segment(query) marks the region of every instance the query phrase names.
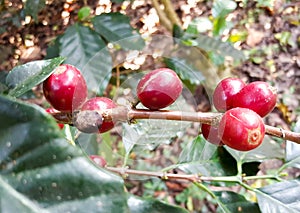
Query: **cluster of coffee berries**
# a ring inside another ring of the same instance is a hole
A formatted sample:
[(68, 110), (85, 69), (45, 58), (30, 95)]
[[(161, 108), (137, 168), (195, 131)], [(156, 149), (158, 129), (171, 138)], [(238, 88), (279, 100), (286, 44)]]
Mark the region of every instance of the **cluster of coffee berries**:
[[(88, 91), (85, 79), (79, 70), (74, 66), (67, 64), (63, 64), (56, 68), (54, 72), (43, 83), (43, 91), (46, 99), (51, 105), (53, 107), (46, 110), (50, 113), (59, 111), (68, 113), (79, 109), (81, 112), (88, 111), (96, 111), (101, 115), (103, 111), (115, 108), (118, 106), (110, 99), (105, 97), (96, 97), (88, 99)], [(166, 68), (161, 68), (152, 71), (145, 75), (139, 82), (137, 88), (137, 95), (142, 104), (146, 107), (152, 110), (157, 110), (168, 106), (175, 102), (176, 99), (180, 96), (182, 89), (182, 85), (181, 81), (177, 75), (173, 70)], [(111, 130), (114, 126), (113, 121), (109, 121), (103, 120), (97, 124), (96, 128), (78, 129), (89, 133), (94, 133), (98, 132), (101, 133)]]
[(241, 80), (237, 78), (226, 78), (219, 82), (213, 93), (213, 103), (216, 109), (220, 112), (225, 112), (216, 126), (211, 126), (206, 124), (202, 124), (201, 129), (204, 137), (210, 142), (217, 145), (226, 145), (234, 149), (242, 151), (248, 151), (257, 147), (262, 143), (265, 133), (265, 127), (262, 118), (270, 113), (274, 108), (276, 104), (277, 96), (276, 90), (266, 82), (258, 81), (246, 84)]
[[(100, 112), (104, 110), (109, 109), (116, 107), (114, 103), (111, 99), (103, 97), (95, 97), (87, 100), (88, 92), (87, 85), (85, 80), (83, 76), (79, 70), (75, 67), (71, 65), (67, 64), (63, 64), (56, 68), (52, 74), (43, 82), (43, 92), (46, 99), (51, 105), (52, 107), (45, 110), (49, 113), (53, 113), (58, 111), (67, 113), (72, 112), (76, 110), (95, 110)], [(94, 132), (99, 132), (101, 133), (109, 130), (113, 128), (113, 123), (104, 121), (99, 126), (99, 128), (94, 129)], [(62, 129), (62, 124), (59, 124)]]

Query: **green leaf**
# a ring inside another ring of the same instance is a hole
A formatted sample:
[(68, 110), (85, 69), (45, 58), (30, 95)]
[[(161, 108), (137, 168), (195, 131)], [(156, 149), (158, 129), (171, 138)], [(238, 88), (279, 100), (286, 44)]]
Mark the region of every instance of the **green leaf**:
[(295, 180), (284, 181), (282, 182), (273, 184), (259, 189), (256, 193), (258, 201), (259, 206), (262, 212), (284, 212), (295, 213), (300, 211), (300, 199), (299, 201), (300, 193), (300, 183), (299, 178)]
[(231, 12), (236, 9), (237, 5), (235, 1), (231, 0), (214, 0), (212, 10), (212, 14), (214, 18), (220, 17), (224, 17), (228, 15)]
[(185, 209), (167, 204), (151, 198), (146, 199), (142, 199), (135, 196), (130, 196), (128, 199), (128, 204), (131, 213), (160, 213), (164, 212), (181, 213), (189, 213)]
[(102, 14), (94, 17), (92, 21), (96, 32), (100, 34), (103, 37), (109, 42), (114, 43), (120, 45), (123, 49), (128, 50), (141, 50), (145, 45), (145, 43), (141, 36), (130, 26), (130, 18), (120, 13), (105, 13), (107, 14)]
[(226, 19), (223, 17), (218, 17), (214, 19), (213, 24), (213, 34), (214, 36), (218, 36), (222, 35), (223, 32), (227, 25)]
[(33, 17), (36, 23), (38, 20), (38, 13), (45, 5), (45, 0), (26, 0), (26, 2), (24, 6), (25, 14)]
[(229, 40), (232, 44), (233, 43), (240, 41), (242, 42), (246, 41), (248, 34), (249, 33), (245, 30), (240, 30), (242, 31), (238, 31), (230, 33)]
[(207, 176), (215, 176), (232, 175), (236, 175), (236, 162), (222, 147), (218, 147), (208, 142), (204, 139), (202, 135), (196, 137), (193, 141), (187, 144), (182, 151), (179, 156), (179, 163), (174, 166), (179, 168), (187, 173), (195, 174), (200, 173)]
[(49, 59), (57, 57), (60, 55), (60, 44), (59, 40), (62, 35), (58, 35), (60, 36), (57, 36), (54, 40), (50, 42), (47, 48), (46, 53), (45, 59)]
[(250, 151), (243, 152), (232, 149), (228, 147), (226, 147), (227, 151), (236, 159), (236, 161), (245, 163), (248, 162), (260, 162), (264, 160), (271, 159), (283, 159), (284, 157), (284, 151), (279, 143), (273, 140), (268, 136), (265, 136), (263, 143), (258, 147), (257, 148)]
[(43, 209), (49, 210), (49, 212), (127, 212), (127, 195), (123, 189), (123, 180), (119, 177), (110, 173), (103, 169), (97, 167), (76, 147), (71, 145), (65, 140), (54, 119), (40, 107), (15, 101), (6, 97), (0, 96), (0, 119), (7, 122), (1, 122), (0, 127), (0, 176), (6, 183), (0, 182), (0, 188), (8, 188), (7, 184), (13, 187), (18, 193), (10, 190), (10, 196), (14, 197), (7, 203), (11, 205), (19, 202), (25, 204), (30, 200)]
[(173, 57), (169, 58), (165, 58), (164, 61), (169, 68), (173, 70), (179, 75), (182, 80), (186, 80), (190, 81), (190, 83), (198, 85), (202, 84), (201, 83), (205, 78), (200, 71), (193, 67), (193, 65), (183, 58)]
[(10, 89), (8, 94), (11, 96), (18, 97), (30, 90), (35, 86), (41, 83), (47, 78), (48, 78), (58, 65), (59, 66), (64, 60), (64, 58), (60, 57), (59, 57), (52, 59), (35, 61), (29, 62), (23, 65), (18, 66), (12, 69), (9, 73), (6, 78), (6, 83), (9, 87)]
[[(221, 191), (217, 192), (214, 192), (214, 194), (218, 197), (219, 201), (220, 202), (230, 211), (228, 212), (234, 213), (243, 212), (260, 213), (260, 210), (257, 204), (258, 203), (251, 202), (247, 200), (246, 199), (245, 197), (241, 195), (231, 191)], [(225, 212), (220, 208), (218, 208), (218, 212)]]
[(60, 44), (60, 55), (67, 57), (65, 63), (71, 64), (77, 67), (82, 73), (87, 83), (88, 89), (96, 93), (101, 94), (106, 88), (108, 84), (111, 77), (112, 65), (112, 59), (110, 54), (104, 42), (99, 35), (89, 28), (80, 24), (76, 23), (76, 24), (68, 28), (64, 34), (59, 40)]
[(98, 147), (97, 134), (94, 134), (80, 133), (81, 134), (77, 137), (76, 142), (81, 148), (83, 150), (89, 155), (93, 155), (98, 154)]
[(194, 139), (191, 143), (187, 144), (180, 154), (178, 159), (179, 163), (183, 163), (195, 161), (206, 161), (210, 159), (211, 159), (217, 148), (218, 147), (210, 143), (206, 142), (202, 135), (200, 135)]
[[(153, 150), (158, 146), (162, 144), (169, 144), (174, 137), (182, 135), (186, 128), (191, 125), (191, 122), (179, 121), (174, 121), (159, 119), (145, 119), (143, 120), (138, 120), (136, 124), (131, 124), (123, 123), (123, 134), (122, 138), (127, 153), (133, 149), (137, 152), (148, 150)], [(186, 102), (181, 95), (173, 104), (165, 109), (168, 110), (189, 111), (193, 110)], [(146, 108), (142, 104), (138, 104), (136, 108)]]
[(1, 203), (0, 207), (0, 211), (3, 212), (10, 212), (35, 213), (47, 213), (48, 211), (42, 209), (23, 195), (19, 193), (2, 179), (0, 175), (0, 203)]
[(3, 93), (8, 90), (8, 87), (6, 83), (6, 78), (8, 74), (9, 73), (5, 71), (1, 71), (0, 74), (0, 93)]
[(213, 26), (211, 21), (206, 17), (199, 17), (194, 19), (193, 19), (186, 30), (186, 33), (198, 35), (199, 33), (203, 33), (209, 31), (207, 30), (211, 30)]
[(183, 29), (179, 26), (175, 24), (173, 27), (173, 32), (172, 33), (174, 38), (181, 38), (184, 34), (184, 33)]
[[(138, 151), (152, 150), (161, 144), (169, 144), (171, 141), (171, 139), (182, 134), (191, 123), (191, 122), (180, 121), (176, 121), (153, 119), (142, 119), (133, 124), (122, 123), (123, 133), (122, 137), (124, 146), (127, 153), (129, 153), (134, 147), (135, 151), (140, 150)], [(137, 75), (132, 75), (124, 81), (119, 89), (118, 94), (122, 94), (124, 90), (132, 91), (133, 94), (136, 95), (136, 91), (137, 85), (139, 81), (145, 73), (139, 72)], [(186, 101), (182, 95), (174, 102), (175, 103), (164, 109), (168, 110), (189, 111), (195, 111), (190, 105), (186, 104)], [(137, 108), (145, 108), (141, 103), (137, 105)]]
[(86, 7), (82, 7), (78, 12), (78, 19), (82, 21), (89, 17), (89, 16), (91, 12), (91, 8), (88, 6), (84, 6)]
[(187, 144), (180, 154), (179, 156), (178, 163), (176, 166), (187, 173), (194, 174), (198, 174), (200, 173), (207, 176), (211, 175), (211, 172), (213, 167), (213, 163), (211, 160), (212, 157), (217, 148), (216, 146), (205, 141), (205, 139), (200, 135), (191, 142)]
[(193, 40), (193, 46), (196, 46), (208, 52), (212, 51), (222, 56), (229, 56), (235, 59), (236, 60), (245, 60), (245, 57), (243, 52), (234, 48), (230, 43), (224, 42), (220, 39), (214, 38), (212, 38), (208, 36), (199, 34), (195, 40)]
[(45, 213), (70, 212), (130, 212), (144, 212), (187, 212), (179, 207), (169, 205), (154, 199), (141, 199), (128, 194), (124, 190), (124, 184), (122, 179), (106, 170), (95, 165), (81, 150), (67, 142), (53, 117), (38, 106), (24, 103), (11, 98), (0, 95), (0, 120), (6, 122), (0, 122), (0, 212)]
[[(300, 168), (300, 144), (297, 144), (293, 142), (289, 141), (287, 141), (286, 143), (285, 154), (286, 152), (285, 160), (287, 161), (286, 166), (292, 166), (298, 168)], [(293, 129), (294, 132), (300, 133), (300, 120), (298, 120), (295, 125)]]

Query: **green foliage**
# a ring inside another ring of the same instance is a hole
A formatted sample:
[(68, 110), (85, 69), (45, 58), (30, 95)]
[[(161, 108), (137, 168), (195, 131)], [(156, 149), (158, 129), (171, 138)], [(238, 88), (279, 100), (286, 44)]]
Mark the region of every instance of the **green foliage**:
[(23, 103), (0, 95), (0, 119), (7, 122), (1, 122), (0, 127), (0, 189), (1, 212), (14, 212), (22, 209), (22, 212), (87, 212), (126, 212), (130, 210), (132, 212), (159, 212), (163, 211), (180, 212), (186, 212), (183, 209), (165, 204), (153, 199), (143, 199), (134, 197), (124, 191), (123, 180), (119, 177), (105, 170), (94, 165), (80, 149), (68, 143), (59, 129), (51, 116), (38, 106)]
[[(137, 164), (136, 168), (159, 170), (162, 166), (150, 165), (132, 160), (128, 156), (132, 153), (143, 159), (152, 157), (149, 153), (163, 144), (170, 144), (173, 138), (182, 136), (190, 123), (161, 120), (141, 120), (134, 124), (123, 123), (122, 142), (112, 149), (114, 137), (109, 134), (103, 134), (101, 145), (96, 135), (78, 133), (75, 127), (67, 126), (63, 131), (59, 130), (54, 119), (38, 106), (18, 101), (16, 97), (33, 97), (32, 88), (43, 82), (62, 62), (72, 64), (80, 69), (88, 83), (88, 90), (100, 96), (107, 87), (112, 76), (113, 62), (112, 51), (141, 50), (146, 46), (143, 38), (131, 25), (128, 17), (120, 13), (110, 13), (92, 16), (90, 7), (83, 7), (78, 12), (78, 20), (61, 35), (57, 37), (47, 51), (47, 60), (34, 61), (16, 67), (8, 73), (0, 72), (0, 159), (0, 212), (7, 212), (171, 212), (188, 212), (182, 209), (151, 198), (144, 199), (128, 193), (122, 179), (104, 168), (99, 168), (89, 159), (87, 155), (103, 153), (110, 166), (118, 160), (112, 158), (118, 154), (125, 155), (124, 165)], [(188, 210), (193, 210), (193, 200), (208, 200), (218, 206), (217, 212), (299, 212), (299, 179), (282, 181), (281, 177), (284, 170), (291, 167), (300, 168), (299, 145), (290, 142), (286, 142), (286, 150), (282, 149), (281, 143), (266, 137), (262, 146), (250, 152), (238, 152), (227, 147), (217, 147), (207, 142), (201, 135), (192, 140), (184, 138), (181, 145), (182, 151), (179, 156), (172, 156), (171, 150), (165, 149), (162, 153), (168, 157), (173, 164), (161, 171), (166, 172), (172, 169), (199, 177), (208, 176), (212, 181), (195, 182), (176, 197), (176, 201), (186, 205)], [(225, 61), (225, 57), (229, 56), (236, 60), (246, 60), (243, 52), (235, 49), (231, 43), (246, 40), (247, 32), (242, 30), (228, 36), (228, 42), (223, 42), (221, 38), (224, 32), (232, 28), (232, 23), (226, 21), (227, 16), (236, 9), (236, 2), (231, 0), (213, 0), (211, 18), (200, 17), (193, 20), (185, 31), (178, 26), (174, 27), (174, 46), (187, 50), (196, 50), (191, 58), (172, 53), (170, 57), (163, 57), (165, 64), (176, 72), (182, 80), (198, 86), (205, 80), (201, 66), (193, 66), (199, 61), (209, 58), (213, 65), (222, 66)], [(31, 16), (37, 23), (39, 11), (45, 6), (45, 0), (27, 0), (24, 4), (24, 12), (8, 16), (7, 10), (0, 13), (0, 33), (6, 31), (6, 25), (20, 26), (24, 14)], [(281, 159), (284, 163), (281, 168), (270, 171), (269, 177), (263, 177), (270, 185), (257, 189), (246, 180), (255, 180), (260, 162), (270, 159)], [(264, 58), (277, 52), (280, 46), (275, 45), (261, 49), (252, 49), (246, 52), (252, 61), (257, 64), (264, 63)], [(167, 190), (165, 183), (157, 178), (144, 181), (144, 198), (154, 194), (158, 190)], [(293, 47), (297, 44), (291, 42), (291, 32), (285, 31), (274, 35), (283, 49), (289, 45)], [(168, 110), (192, 111), (181, 96)], [(238, 193), (227, 191), (214, 191), (209, 187), (230, 187), (234, 185), (245, 187)], [(131, 91), (135, 90), (139, 78), (132, 78), (129, 83)], [(249, 201), (248, 191), (256, 192), (257, 202)], [(257, 1), (257, 6), (270, 7), (272, 1)], [(202, 34), (210, 31), (214, 37)], [(299, 121), (295, 126), (295, 131), (299, 131)], [(124, 0), (111, 0), (121, 4)], [(270, 180), (280, 182), (274, 184)], [(72, 145), (70, 141), (77, 143)]]
[[(71, 64), (77, 67), (82, 73), (88, 83), (87, 85), (89, 90), (97, 94), (101, 95), (107, 87), (112, 75), (112, 70), (113, 66), (112, 57), (107, 46), (109, 42), (112, 42), (120, 48), (127, 49), (142, 49), (145, 45), (144, 41), (141, 37), (130, 25), (128, 17), (119, 13), (109, 13), (107, 14), (102, 14), (97, 16), (91, 17), (93, 27), (87, 26), (83, 23), (76, 23), (70, 27), (52, 43), (47, 50), (47, 58), (55, 57), (60, 55), (66, 58), (65, 63)], [(79, 20), (84, 21), (90, 17), (90, 8), (86, 7), (82, 7), (78, 14)]]
[(10, 88), (8, 94), (15, 97), (19, 97), (20, 96), (42, 82), (53, 73), (54, 69), (61, 64), (64, 60), (64, 58), (60, 57), (52, 59), (36, 61), (30, 62), (16, 67), (12, 70), (9, 73), (6, 78), (6, 85)]
[(91, 8), (87, 6), (83, 7), (78, 11), (78, 18), (80, 21), (84, 21), (85, 20), (90, 16), (91, 12)]
[(235, 1), (229, 0), (214, 0), (212, 10), (212, 15), (214, 18), (221, 17), (225, 17), (237, 7), (237, 5)]
[(89, 28), (78, 23), (68, 28), (62, 37), (59, 38), (60, 50), (60, 55), (66, 57), (65, 63), (74, 65), (81, 71), (85, 79), (88, 83), (87, 85), (89, 90), (101, 94), (108, 84), (109, 80), (111, 76), (112, 64), (112, 59), (110, 54), (103, 40), (97, 34), (97, 33)]
[[(141, 152), (144, 150), (153, 150), (160, 145), (165, 144), (169, 144), (175, 136), (182, 134), (185, 130), (190, 124), (190, 122), (175, 121), (165, 120), (140, 120), (135, 124), (131, 124), (123, 123), (123, 133), (122, 138), (126, 152), (129, 153), (133, 150), (136, 151)], [(184, 97), (179, 97), (172, 105), (166, 108), (168, 110), (178, 110), (189, 111), (192, 109), (187, 105), (185, 103)], [(142, 108), (142, 106), (138, 104), (137, 108)], [(164, 127), (162, 131), (162, 126)]]
[(239, 152), (228, 147), (226, 147), (226, 148), (231, 155), (236, 159), (236, 161), (245, 163), (248, 162), (261, 162), (264, 160), (277, 158), (282, 159), (284, 159), (284, 151), (282, 148), (280, 143), (276, 142), (269, 137), (270, 136), (265, 136), (265, 138), (262, 144), (257, 148), (253, 150), (246, 152)]
[(216, 36), (220, 36), (226, 28), (230, 28), (230, 22), (227, 22), (226, 20), (226, 16), (236, 8), (237, 6), (236, 2), (231, 0), (215, 0), (213, 3), (212, 11), (213, 21), (213, 35)]
[(0, 73), (0, 93), (5, 93), (8, 89), (8, 87), (6, 83), (6, 78), (8, 74), (8, 72), (3, 71), (1, 72)]
[(135, 213), (150, 213), (148, 212), (155, 213), (166, 212), (183, 213), (187, 213), (187, 211), (182, 209), (183, 208), (174, 208), (173, 206), (165, 204), (157, 200), (149, 198), (144, 200), (135, 196), (130, 196), (128, 200), (128, 203), (130, 207), (130, 212)]
[(182, 58), (174, 57), (170, 57), (172, 58), (165, 58), (164, 62), (165, 62), (168, 67), (173, 70), (179, 75), (182, 80), (186, 80), (193, 84), (200, 85), (203, 80), (205, 79), (200, 71), (193, 67), (193, 65), (191, 64), (186, 60)]
[(24, 7), (25, 13), (27, 15), (32, 16), (36, 23), (37, 21), (38, 23), (38, 13), (40, 10), (44, 8), (45, 4), (45, 0), (26, 0)]
[(219, 39), (208, 37), (209, 36), (199, 34), (195, 39), (189, 39), (183, 42), (187, 44), (187, 45), (196, 46), (208, 52), (212, 52), (222, 56), (229, 56), (237, 60), (244, 60), (245, 58), (244, 53), (234, 48), (230, 43), (226, 43), (222, 41)]
[[(214, 193), (223, 204), (231, 213), (246, 212), (256, 213), (260, 213), (260, 210), (257, 203), (251, 202), (247, 200), (246, 199), (245, 197), (241, 195), (231, 191), (222, 191), (218, 192), (214, 192)], [(219, 212), (223, 212), (225, 211), (220, 209), (222, 208), (219, 208)]]
[(0, 34), (1, 34), (7, 31), (7, 27), (8, 28), (12, 26), (16, 27), (20, 27), (21, 25), (21, 21), (22, 19), (21, 14), (16, 12), (17, 13), (12, 14), (8, 11), (4, 11), (6, 10), (0, 12)]
[(120, 13), (109, 13), (105, 14), (102, 14), (94, 17), (92, 21), (96, 32), (100, 34), (105, 40), (114, 44), (114, 45), (118, 45), (122, 48), (126, 50), (140, 50), (144, 47), (145, 43), (141, 37), (130, 25), (130, 21), (128, 17)]
[(300, 202), (298, 198), (299, 198), (300, 194), (300, 184), (299, 179), (295, 179), (295, 180), (284, 181), (279, 183), (274, 184), (264, 187), (260, 189), (256, 193), (258, 201), (259, 206), (262, 212), (267, 212), (271, 210), (275, 212), (288, 212), (295, 213), (300, 211)]

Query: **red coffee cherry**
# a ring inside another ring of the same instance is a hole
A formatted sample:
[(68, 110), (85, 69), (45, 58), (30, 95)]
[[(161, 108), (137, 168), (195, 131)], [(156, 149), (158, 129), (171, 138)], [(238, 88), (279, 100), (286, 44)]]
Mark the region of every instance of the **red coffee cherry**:
[[(96, 110), (101, 113), (106, 110), (109, 109), (111, 109), (117, 107), (117, 106), (111, 99), (104, 97), (94, 97), (85, 102), (82, 107), (82, 110)], [(103, 133), (107, 131), (108, 131), (114, 127), (114, 125), (113, 121), (103, 121), (97, 132)], [(94, 133), (96, 133), (95, 131)]]
[(203, 135), (204, 138), (209, 142), (216, 145), (220, 146), (224, 145), (223, 144), (220, 137), (219, 138), (218, 132), (218, 128), (217, 126), (213, 126), (206, 124), (201, 124), (201, 131)]
[[(46, 111), (46, 112), (50, 114), (58, 112), (58, 111), (53, 108), (48, 108), (44, 110)], [(65, 128), (64, 127), (64, 124), (62, 123), (57, 123), (58, 127), (61, 129)]]
[(166, 68), (161, 68), (152, 71), (146, 74), (139, 82), (137, 86), (137, 95), (142, 104), (149, 109), (156, 110), (164, 108), (170, 105), (175, 102), (175, 101), (180, 95), (182, 91), (182, 82), (174, 71), (170, 69)]
[(103, 157), (96, 155), (90, 155), (90, 157), (89, 155), (90, 159), (94, 161), (95, 163), (96, 164), (101, 167), (102, 167), (106, 166), (107, 162), (106, 161)]
[(84, 78), (78, 69), (72, 65), (64, 64), (56, 68), (52, 75), (43, 82), (43, 89), (44, 95), (47, 101), (57, 110), (65, 112), (70, 112), (80, 107), (82, 103), (86, 100), (87, 94), (87, 88), (86, 83)]
[(234, 149), (241, 151), (248, 151), (254, 149), (259, 146), (262, 142), (265, 134), (265, 127), (262, 118), (255, 112), (249, 109), (245, 108), (241, 108), (237, 107), (229, 110), (225, 112), (220, 121), (219, 126), (219, 135), (223, 143), (228, 146)]
[(213, 96), (213, 104), (218, 111), (223, 112), (234, 107), (233, 106), (234, 97), (245, 85), (245, 83), (241, 80), (237, 78), (230, 77), (224, 79), (220, 81), (214, 91)]
[(277, 94), (276, 89), (268, 84), (268, 83), (260, 81), (255, 81), (245, 86), (239, 93), (234, 96), (233, 107), (238, 107), (247, 108), (252, 110), (259, 114), (262, 117), (266, 116), (269, 113), (273, 110), (276, 104), (277, 98)]

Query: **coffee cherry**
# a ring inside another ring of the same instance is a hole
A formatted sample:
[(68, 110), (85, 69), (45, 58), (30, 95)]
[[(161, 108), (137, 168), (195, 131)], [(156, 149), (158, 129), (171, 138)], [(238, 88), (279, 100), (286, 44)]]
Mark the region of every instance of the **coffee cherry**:
[(226, 78), (219, 82), (213, 93), (213, 104), (217, 110), (221, 112), (225, 112), (227, 110), (232, 108), (234, 97), (245, 85), (245, 83), (241, 80), (237, 78), (229, 77), (230, 78)]
[[(111, 109), (117, 107), (117, 106), (111, 99), (104, 97), (94, 97), (85, 102), (82, 107), (82, 110), (97, 110), (100, 114), (104, 111), (108, 109)], [(100, 127), (94, 133), (98, 132), (103, 133), (107, 131), (108, 131), (114, 127), (114, 125), (113, 121), (103, 121)]]
[(170, 105), (175, 102), (175, 101), (180, 95), (182, 91), (182, 85), (181, 81), (177, 75), (173, 70), (166, 68), (161, 68), (152, 71), (145, 75), (139, 82), (137, 86), (137, 95), (142, 104), (146, 107), (152, 110), (156, 110), (164, 108)]
[(262, 118), (255, 112), (249, 109), (245, 108), (241, 108), (237, 107), (229, 110), (225, 112), (220, 121), (219, 126), (219, 135), (223, 143), (228, 146), (234, 149), (241, 151), (248, 151), (254, 149), (259, 146), (262, 142), (265, 134), (265, 127)]
[(255, 81), (245, 86), (239, 93), (234, 96), (233, 107), (238, 107), (247, 108), (252, 110), (259, 114), (262, 117), (266, 116), (269, 113), (273, 110), (276, 104), (277, 96), (277, 94), (275, 88), (269, 85), (268, 83), (260, 81)]
[(106, 161), (103, 157), (96, 155), (91, 155), (89, 156), (91, 160), (95, 162), (95, 164), (96, 164), (101, 167), (102, 167), (106, 166), (107, 162)]
[(52, 75), (43, 82), (43, 89), (44, 95), (47, 101), (57, 110), (65, 112), (70, 112), (80, 107), (82, 103), (86, 100), (87, 94), (87, 88), (85, 80), (78, 69), (72, 65), (64, 64), (56, 68)]
[(218, 128), (217, 126), (213, 126), (206, 124), (201, 124), (201, 131), (203, 135), (204, 138), (209, 142), (215, 145), (222, 146), (223, 144), (218, 134)]
[[(52, 108), (49, 108), (45, 109), (46, 112), (50, 114), (58, 112), (58, 111), (51, 107)], [(58, 127), (61, 129), (65, 128), (64, 127), (64, 124), (62, 123), (57, 123)]]

